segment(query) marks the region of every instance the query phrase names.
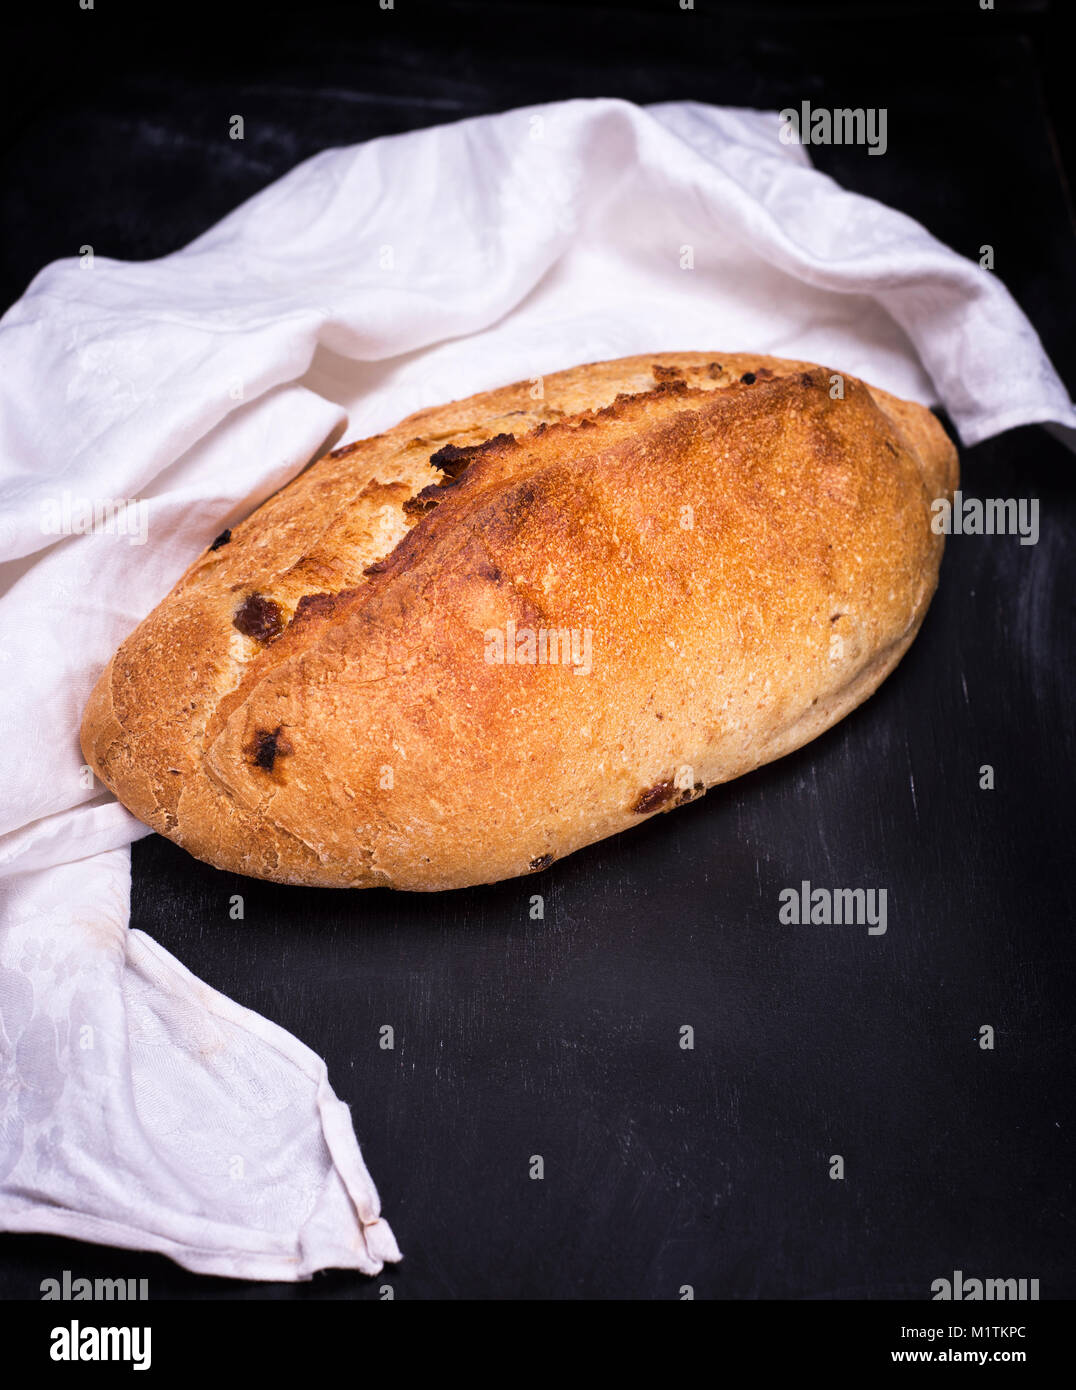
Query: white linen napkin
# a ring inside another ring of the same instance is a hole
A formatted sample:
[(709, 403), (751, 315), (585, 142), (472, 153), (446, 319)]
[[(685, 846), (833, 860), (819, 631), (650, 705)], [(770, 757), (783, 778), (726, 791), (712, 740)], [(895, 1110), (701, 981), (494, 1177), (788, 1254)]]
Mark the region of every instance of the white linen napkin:
[[(357, 1145), (348, 1110), (331, 1091), (322, 1062), (295, 1038), (202, 984), (144, 934), (128, 930), (129, 843), (147, 830), (87, 778), (76, 734), (85, 698), (113, 650), (204, 546), (338, 437), (371, 434), (420, 407), (593, 359), (671, 349), (770, 352), (819, 361), (928, 404), (943, 402), (967, 444), (1025, 422), (1076, 428), (1076, 414), (1033, 330), (1000, 282), (901, 214), (845, 191), (811, 168), (804, 149), (780, 142), (778, 115), (677, 103), (643, 109), (605, 98), (534, 107), (324, 152), (298, 167), (178, 253), (145, 264), (108, 261), (100, 249), (47, 267), (0, 323), (0, 664), (5, 680), (0, 753), (0, 1229), (43, 1231), (166, 1253), (190, 1270), (253, 1279), (297, 1280), (330, 1265), (376, 1272), (400, 1255)], [(121, 535), (107, 505), (126, 499)]]

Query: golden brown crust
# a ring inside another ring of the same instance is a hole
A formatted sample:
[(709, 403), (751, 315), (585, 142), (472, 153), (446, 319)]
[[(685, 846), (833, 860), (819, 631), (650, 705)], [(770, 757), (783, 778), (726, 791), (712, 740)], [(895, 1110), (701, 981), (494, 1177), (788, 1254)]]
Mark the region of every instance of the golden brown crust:
[[(747, 354), (665, 353), (585, 366), (414, 414), (392, 430), (327, 454), (194, 562), (172, 592), (122, 645), (94, 690), (82, 724), (83, 751), (97, 774), (138, 817), (214, 865), (292, 883), (434, 890), (502, 879), (546, 864), (796, 748), (834, 723), (874, 690), (914, 638), (935, 587), (943, 540), (930, 530), (930, 501), (956, 487), (956, 452), (930, 412), (848, 377), (805, 363)], [(495, 663), (497, 631), (507, 653), (524, 633), (520, 661)]]

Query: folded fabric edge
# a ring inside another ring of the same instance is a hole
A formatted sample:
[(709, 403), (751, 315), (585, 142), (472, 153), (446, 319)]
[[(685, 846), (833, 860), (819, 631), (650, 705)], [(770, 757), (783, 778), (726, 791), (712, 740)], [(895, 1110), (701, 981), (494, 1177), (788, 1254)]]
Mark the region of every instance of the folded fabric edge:
[(1067, 419), (1060, 410), (1046, 406), (1030, 410), (1019, 407), (976, 422), (974, 426), (953, 421), (964, 447), (971, 448), (1012, 429), (1035, 425), (1041, 426), (1049, 433), (1072, 451), (1076, 453), (1076, 407), (1072, 407)]
[[(359, 1223), (359, 1235), (369, 1257), (378, 1267), (371, 1272), (379, 1272), (383, 1263), (397, 1263), (403, 1258), (390, 1225), (381, 1215), (379, 1195), (367, 1168), (357, 1140), (349, 1107), (336, 1096), (328, 1082), (326, 1070), (318, 1089), (318, 1104), (323, 1133), (336, 1172), (342, 1181)], [(300, 1234), (300, 1244), (304, 1252), (304, 1269), (306, 1269), (306, 1232), (314, 1223), (313, 1215)], [(310, 1270), (324, 1265), (310, 1264)], [(310, 1258), (317, 1259), (311, 1247)]]
[[(304, 1268), (300, 1256), (242, 1250), (214, 1250), (183, 1244), (151, 1232), (107, 1219), (59, 1208), (37, 1207), (10, 1211), (0, 1202), (0, 1232), (54, 1235), (98, 1245), (164, 1255), (192, 1273), (257, 1282), (303, 1282), (312, 1278), (313, 1270)], [(334, 1268), (354, 1268), (367, 1275), (376, 1275), (383, 1267), (381, 1260), (370, 1254), (365, 1246), (354, 1250), (352, 1259), (345, 1262), (344, 1251)]]
[[(140, 1224), (84, 1212), (60, 1203), (41, 1202), (28, 1206), (0, 1195), (0, 1232), (54, 1235), (104, 1246), (162, 1254), (190, 1272), (238, 1280), (289, 1283), (308, 1281), (318, 1269), (354, 1269), (370, 1276), (380, 1273), (384, 1262), (401, 1258), (389, 1225), (380, 1217), (378, 1196), (361, 1156), (347, 1107), (332, 1093), (324, 1063), (298, 1040), (275, 1025), (212, 990), (141, 932), (128, 933), (152, 960), (153, 968), (179, 991), (198, 989), (198, 1006), (256, 1033), (272, 1045), (275, 1033), (292, 1046), (286, 1049), (273, 1047), (310, 1080), (316, 1080), (317, 1117), (331, 1163), (317, 1201), (301, 1227), (289, 1233), (249, 1230), (233, 1223), (213, 1223), (214, 1246), (185, 1241), (146, 1222)], [(262, 1027), (250, 1028), (250, 1020)]]
[[(333, 1166), (321, 1195), (296, 1238), (296, 1256), (279, 1256), (263, 1252), (236, 1252), (232, 1258), (241, 1258), (244, 1267), (238, 1277), (302, 1280), (323, 1268), (357, 1268), (370, 1275), (380, 1273), (384, 1263), (403, 1259), (389, 1223), (381, 1216), (379, 1195), (363, 1159), (349, 1109), (332, 1091), (325, 1062), (300, 1040), (276, 1024), (206, 985), (165, 949), (138, 929), (129, 931), (128, 958), (133, 946), (148, 953), (157, 969), (169, 976), (174, 986), (196, 997), (200, 1008), (253, 1034), (317, 1085), (316, 1101), (322, 1133)], [(319, 1237), (318, 1225), (328, 1203), (333, 1176), (340, 1181), (352, 1207), (357, 1229), (351, 1238)], [(249, 1273), (251, 1267), (267, 1260), (274, 1269), (279, 1257), (289, 1272), (261, 1275)], [(198, 1268), (198, 1272), (229, 1272)], [(178, 1263), (187, 1263), (173, 1254)]]

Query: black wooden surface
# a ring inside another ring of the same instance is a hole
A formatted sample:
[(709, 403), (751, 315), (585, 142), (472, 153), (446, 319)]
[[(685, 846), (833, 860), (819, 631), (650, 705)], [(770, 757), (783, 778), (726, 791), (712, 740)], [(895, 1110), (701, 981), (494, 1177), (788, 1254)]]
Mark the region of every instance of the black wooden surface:
[[(882, 691), (833, 731), (797, 754), (528, 880), (436, 897), (287, 889), (217, 873), (155, 836), (134, 849), (133, 920), (213, 986), (280, 1023), (326, 1057), (337, 1093), (352, 1105), (363, 1150), (407, 1259), (378, 1280), (331, 1272), (303, 1286), (240, 1284), (188, 1275), (165, 1260), (33, 1236), (0, 1236), (0, 1296), (35, 1297), (40, 1279), (59, 1273), (149, 1277), (154, 1298), (375, 1298), (386, 1281), (400, 1298), (676, 1298), (685, 1283), (700, 1297), (919, 1298), (951, 1272), (1040, 1279), (1043, 1298), (1073, 1296), (1074, 1065), (1072, 908), (1073, 458), (1041, 430), (1027, 428), (961, 453), (967, 494), (1041, 498), (1041, 541), (966, 537), (949, 542), (939, 593), (917, 643)], [(308, 7), (270, 23), (176, 12), (153, 22), (63, 6), (50, 39), (51, 60), (10, 98), (0, 175), (9, 207), (0, 252), (3, 303), (13, 300), (40, 266), (88, 241), (106, 255), (139, 259), (175, 249), (312, 152), (386, 133), (571, 94), (699, 100), (774, 108), (797, 102), (889, 108), (889, 153), (816, 149), (816, 162), (848, 186), (902, 208), (967, 255), (994, 244), (999, 273), (1033, 320), (1067, 384), (1074, 383), (1072, 226), (1051, 112), (1059, 107), (1049, 15), (1031, 6), (1015, 17), (966, 6), (893, 6), (873, 20), (861, 7), (705, 6), (699, 8), (481, 4), (383, 11)], [(887, 887), (889, 929), (780, 926), (778, 892), (806, 878), (819, 885)], [(246, 116), (245, 142), (225, 138), (233, 111)], [(528, 1179), (529, 1155), (545, 1155), (545, 1181)], [(229, 920), (232, 893), (245, 894), (245, 921)], [(379, 1026), (395, 1028), (396, 1051), (378, 1049)], [(529, 919), (532, 893), (545, 895), (545, 921)], [(995, 767), (996, 789), (979, 790), (980, 765)], [(995, 1050), (979, 1049), (981, 1025), (996, 1028)], [(678, 1047), (681, 1024), (695, 1028), (694, 1051)], [(840, 1153), (847, 1177), (830, 1180), (829, 1156)]]

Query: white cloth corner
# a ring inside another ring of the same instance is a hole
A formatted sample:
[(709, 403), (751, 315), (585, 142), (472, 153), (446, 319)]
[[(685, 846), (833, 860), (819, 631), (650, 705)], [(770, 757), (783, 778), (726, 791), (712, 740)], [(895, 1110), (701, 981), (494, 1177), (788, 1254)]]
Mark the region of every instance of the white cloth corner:
[[(42, 1231), (165, 1253), (192, 1271), (287, 1281), (336, 1265), (375, 1273), (400, 1255), (359, 1150), (349, 1112), (332, 1093), (322, 1061), (283, 1030), (215, 993), (142, 933), (128, 930), (129, 844), (146, 829), (85, 778), (77, 735), (83, 703), (109, 655), (203, 548), (341, 434), (369, 435), (423, 406), (594, 359), (664, 350), (762, 351), (820, 361), (927, 404), (944, 403), (967, 444), (1018, 424), (1049, 423), (1062, 435), (1076, 428), (1076, 413), (1030, 325), (998, 279), (944, 247), (908, 217), (845, 191), (810, 167), (805, 150), (780, 143), (777, 114), (673, 103), (645, 109), (605, 98), (550, 104), (327, 151), (297, 167), (178, 253), (146, 263), (60, 261), (45, 268), (0, 323), (0, 779), (0, 1230)], [(107, 505), (127, 500), (120, 534)]]
[[(113, 850), (42, 873), (8, 877), (0, 887), (5, 914), (4, 965), (0, 967), (0, 1013), (12, 1064), (6, 1074), (0, 1150), (4, 1229), (54, 1233), (127, 1248), (158, 1251), (196, 1272), (250, 1279), (296, 1281), (328, 1265), (374, 1274), (400, 1254), (356, 1144), (347, 1108), (333, 1095), (322, 1060), (284, 1030), (211, 990), (141, 932), (128, 931), (129, 852)], [(42, 923), (64, 918), (77, 903), (64, 935), (42, 932)]]

